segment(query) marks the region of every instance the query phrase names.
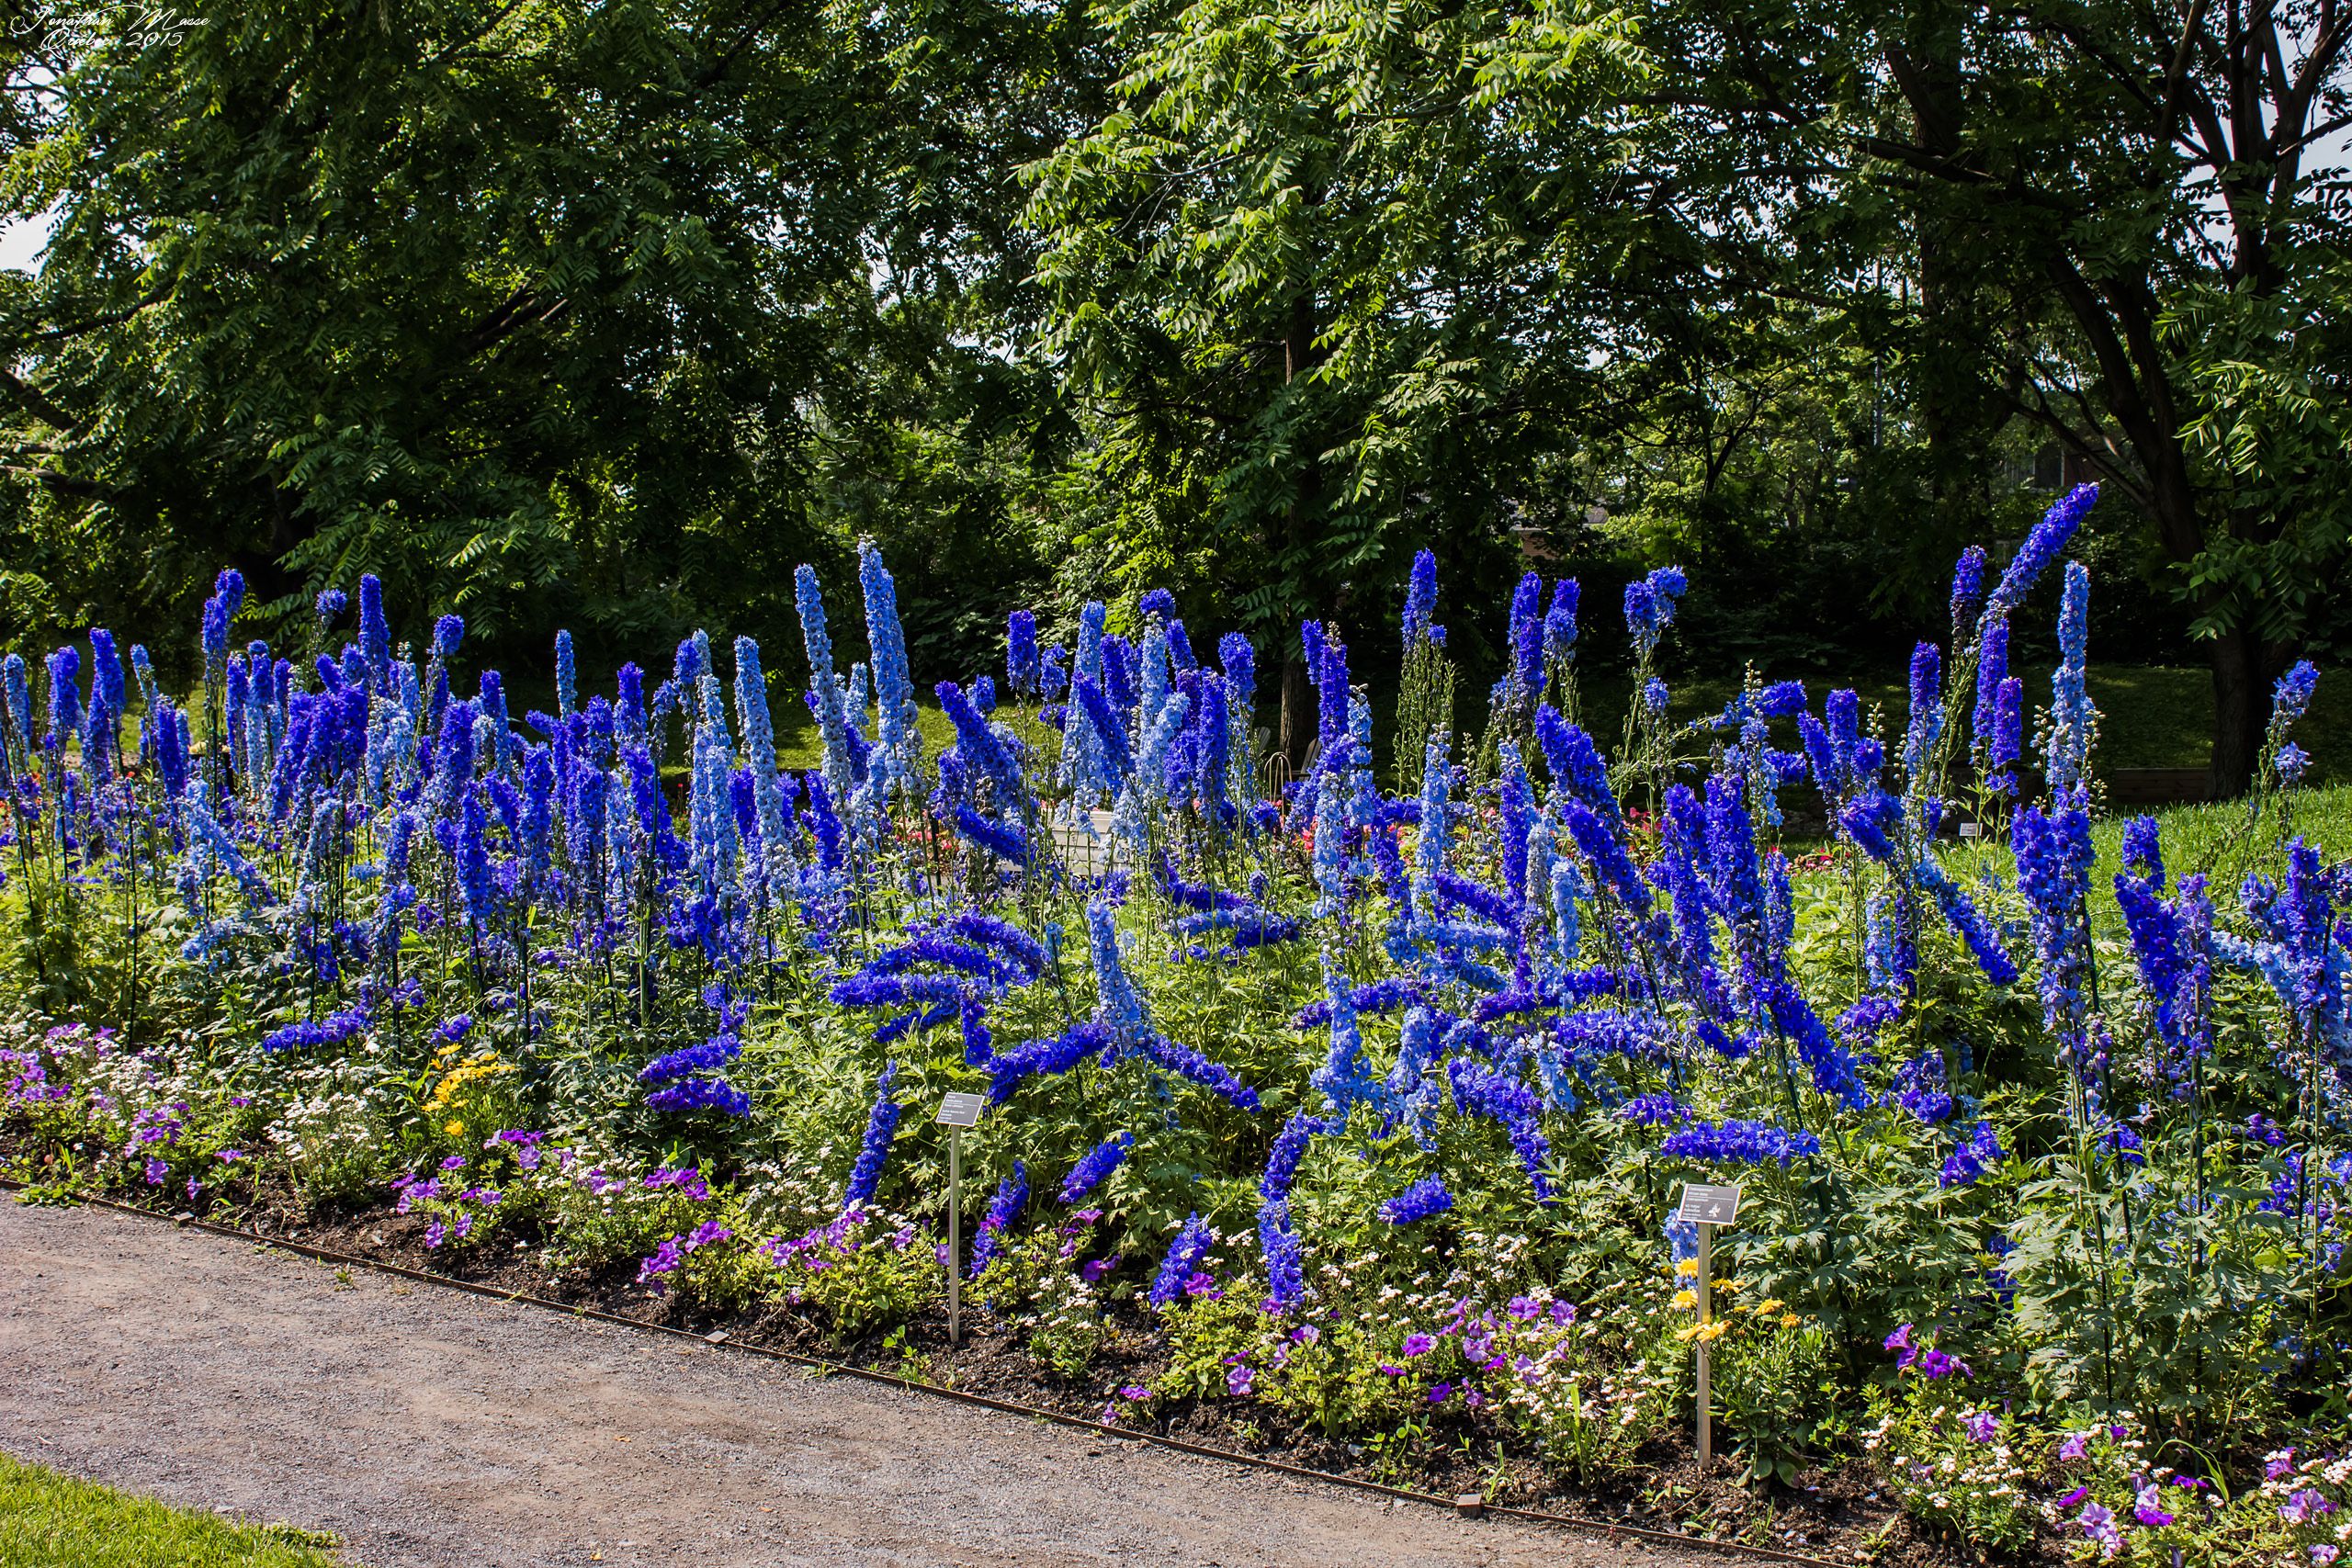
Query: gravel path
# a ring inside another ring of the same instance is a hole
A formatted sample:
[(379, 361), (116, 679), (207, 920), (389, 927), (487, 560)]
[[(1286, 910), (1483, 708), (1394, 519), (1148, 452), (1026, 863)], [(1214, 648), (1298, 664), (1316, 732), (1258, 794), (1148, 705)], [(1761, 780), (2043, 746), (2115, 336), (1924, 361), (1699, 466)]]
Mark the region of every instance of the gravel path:
[(39, 1209), (0, 1201), (0, 1450), (167, 1500), (339, 1532), (367, 1568), (608, 1563), (760, 1568), (802, 1563), (1050, 1567), (1066, 1564), (1272, 1565), (1712, 1568), (1729, 1560), (1637, 1543), (1618, 1545), (1378, 1499), (1041, 1424), (621, 1328), (358, 1272), (345, 1284), (318, 1262), (104, 1211)]

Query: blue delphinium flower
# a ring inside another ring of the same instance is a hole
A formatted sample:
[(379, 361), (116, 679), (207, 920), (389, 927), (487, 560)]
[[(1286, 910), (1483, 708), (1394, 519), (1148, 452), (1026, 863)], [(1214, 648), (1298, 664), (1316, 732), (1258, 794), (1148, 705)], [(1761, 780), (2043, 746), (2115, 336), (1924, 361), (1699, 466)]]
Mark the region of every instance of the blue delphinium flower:
[(456, 615), (445, 615), (436, 619), (432, 642), (432, 655), (435, 660), (445, 662), (455, 658), (462, 643), (466, 629), (463, 618)]
[[(1928, 891), (1949, 923), (1961, 935), (1985, 975), (1994, 984), (2005, 986), (2016, 979), (2017, 971), (1998, 936), (1970, 898), (1930, 855), (1907, 858), (1890, 836), (1904, 819), (1900, 805), (1882, 791), (1875, 790), (1851, 799), (1837, 818), (1839, 829), (1866, 853), (1911, 884)], [(1905, 936), (1906, 960), (1889, 960), (1885, 966), (1907, 978), (1916, 967), (1916, 952), (1909, 951)]]
[(2078, 486), (2053, 504), (2014, 556), (1987, 602), (1986, 615), (2004, 613), (2021, 603), (2042, 572), (2058, 558), (2098, 498), (2098, 487), (2095, 482)]
[(1110, 1140), (1099, 1145), (1080, 1159), (1067, 1175), (1059, 1190), (1060, 1200), (1066, 1204), (1076, 1203), (1089, 1193), (1123, 1163), (1135, 1141), (1132, 1134), (1123, 1132)]
[(1542, 581), (1537, 572), (1525, 573), (1511, 597), (1508, 626), (1510, 655), (1507, 683), (1511, 706), (1524, 716), (1544, 690), (1544, 643), (1542, 613)]
[(1204, 1086), (1238, 1110), (1255, 1113), (1262, 1103), (1255, 1089), (1244, 1084), (1227, 1068), (1197, 1051), (1155, 1032), (1143, 1034), (1134, 1046), (1143, 1055), (1168, 1071)]
[(113, 775), (115, 756), (119, 749), (118, 714), (109, 705), (103, 690), (93, 690), (85, 716), (81, 739), (82, 763), (95, 782), (103, 782)]
[(1566, 804), (1563, 817), (1572, 837), (1600, 880), (1638, 916), (1648, 914), (1652, 902), (1651, 891), (1611, 826), (1577, 800)]
[(1968, 1141), (1957, 1147), (1945, 1162), (1939, 1179), (1939, 1187), (1973, 1186), (1989, 1168), (1999, 1164), (2006, 1156), (1990, 1122), (1979, 1122)]
[(1955, 648), (1960, 645), (1970, 624), (1975, 619), (1983, 598), (1988, 554), (1982, 546), (1971, 546), (1962, 552), (1956, 564), (1950, 601), (1950, 609)]
[(77, 649), (63, 646), (48, 656), (46, 665), (49, 677), (48, 723), (49, 743), (61, 748), (82, 730), (85, 712), (79, 683), (80, 655)]
[(1413, 919), (1423, 925), (1435, 919), (1438, 883), (1447, 869), (1447, 849), (1449, 838), (1448, 802), (1452, 775), (1447, 736), (1442, 731), (1430, 737), (1425, 751), (1419, 822), (1412, 868), (1411, 898)]
[(1625, 616), (1639, 658), (1645, 661), (1655, 650), (1665, 630), (1673, 624), (1678, 601), (1686, 590), (1687, 581), (1679, 568), (1661, 568), (1629, 584), (1624, 596)]
[(1114, 764), (1107, 747), (1118, 745), (1120, 761), (1126, 761), (1125, 729), (1101, 683), (1104, 676), (1103, 605), (1091, 601), (1082, 612), (1070, 687), (1071, 697), (1063, 720), (1060, 783), (1070, 796), (1070, 807), (1083, 818), (1085, 808), (1097, 799), (1118, 789), (1125, 772)]
[(2265, 741), (2271, 763), (2282, 782), (2290, 786), (2297, 784), (2310, 766), (2310, 754), (2287, 738), (2290, 729), (2308, 711), (2320, 672), (2310, 660), (2301, 660), (2275, 684), (2273, 705)]
[(577, 677), (573, 640), (568, 629), (558, 629), (555, 639), (555, 674), (559, 717), (569, 717), (577, 706), (576, 693)]
[(5, 716), (9, 728), (11, 742), (18, 749), (20, 766), (22, 756), (36, 743), (32, 729), (32, 712), (28, 665), (21, 654), (12, 652), (0, 660), (0, 698), (5, 698)]
[(989, 808), (1000, 814), (1023, 812), (1029, 798), (1019, 763), (1012, 749), (955, 682), (939, 682), (934, 694), (957, 733), (955, 759), (989, 782), (993, 794)]
[(2024, 682), (2020, 677), (2011, 676), (2001, 682), (1996, 700), (1994, 729), (1987, 749), (1987, 788), (1996, 794), (2010, 795), (2017, 792), (2017, 780), (2012, 770), (2022, 754), (2023, 732)]
[(2272, 719), (2273, 727), (2282, 729), (2300, 720), (2308, 710), (2320, 675), (2317, 667), (2309, 660), (2299, 661), (2275, 683)]
[[(2080, 805), (2065, 805), (2047, 813), (2030, 805), (2019, 807), (2012, 822), (2012, 845), (2018, 867), (2019, 889), (2032, 911), (2032, 927), (2045, 1022), (2059, 1043), (2064, 1059), (2079, 1075), (2089, 1073), (2092, 1049), (2086, 1024), (2087, 1000), (2084, 991), (2091, 962), (2086, 882), (2094, 856), (2087, 811)], [(2098, 1086), (2087, 1085), (2095, 1098)]]
[(1434, 641), (1437, 635), (1433, 615), (1438, 589), (1436, 561), (1432, 551), (1423, 548), (1417, 552), (1408, 579), (1401, 626), (1403, 643), (1408, 653), (1423, 642)]
[(1034, 611), (1023, 609), (1012, 612), (1008, 618), (1007, 677), (1009, 688), (1017, 695), (1035, 698), (1039, 693), (1042, 665)]
[(2096, 714), (2086, 690), (2086, 644), (2089, 582), (2087, 570), (2078, 561), (2066, 563), (2059, 631), (2060, 662), (2052, 676), (2053, 702), (2045, 767), (2050, 792), (2054, 800), (2068, 800), (2086, 784)]
[(1229, 750), (1236, 771), (1236, 796), (1247, 799), (1251, 778), (1250, 735), (1253, 720), (1256, 683), (1255, 649), (1246, 635), (1234, 631), (1220, 637), (1218, 648), (1220, 665), (1224, 676), (1227, 711), (1233, 737)]
[(1001, 1181), (976, 1235), (969, 1273), (977, 1279), (1003, 1249), (1005, 1236), (1025, 1205), (1030, 1193), (1023, 1163), (1016, 1159), (1012, 1174)]
[(1367, 1055), (1358, 1018), (1352, 1003), (1352, 987), (1326, 954), (1322, 964), (1329, 999), (1329, 1047), (1326, 1061), (1310, 1077), (1310, 1086), (1320, 1093), (1332, 1114), (1343, 1121), (1351, 1105), (1374, 1096), (1379, 1083)]
[(1543, 1168), (1551, 1150), (1540, 1125), (1542, 1100), (1517, 1077), (1503, 1070), (1486, 1066), (1458, 1055), (1448, 1063), (1448, 1078), (1458, 1110), (1466, 1114), (1483, 1114), (1500, 1123), (1526, 1171), (1538, 1201), (1550, 1201), (1554, 1192)]
[(1200, 1270), (1214, 1238), (1196, 1211), (1189, 1215), (1175, 1235), (1156, 1276), (1148, 1299), (1154, 1307), (1164, 1308), (1173, 1304), (1184, 1292), (1188, 1283)]
[(715, 1110), (733, 1117), (748, 1116), (752, 1110), (750, 1097), (722, 1079), (691, 1077), (674, 1081), (646, 1096), (645, 1106), (653, 1111), (673, 1113), (685, 1113), (702, 1110)]
[(1812, 776), (1826, 806), (1834, 809), (1851, 786), (1850, 752), (1841, 750), (1827, 727), (1808, 713), (1799, 716), (1798, 729)]
[(1165, 624), (1156, 619), (1146, 623), (1137, 655), (1135, 713), (1135, 723), (1137, 735), (1148, 734), (1159, 721), (1172, 691)]
[(1919, 964), (1916, 938), (1909, 923), (1909, 903), (1887, 891), (1872, 892), (1865, 902), (1863, 959), (1868, 984), (1877, 990), (1909, 992)]
[(465, 789), (452, 858), (460, 907), (469, 927), (478, 936), (488, 933), (496, 917), (495, 887), (486, 843), (487, 818), (482, 804), (481, 792), (478, 787)]
[(1114, 1034), (1106, 1025), (1090, 1020), (1074, 1025), (1057, 1035), (1033, 1040), (1011, 1048), (994, 1051), (986, 1066), (990, 1077), (990, 1102), (1004, 1103), (1025, 1078), (1068, 1072), (1088, 1057), (1116, 1043)]
[(216, 595), (205, 601), (200, 626), (200, 645), (204, 659), (208, 679), (217, 678), (226, 659), (231, 632), (232, 610)]
[(1114, 903), (1100, 894), (1088, 902), (1086, 912), (1090, 951), (1097, 982), (1097, 1016), (1124, 1041), (1132, 1041), (1149, 1032), (1143, 999), (1127, 975), (1114, 918)]
[(758, 646), (750, 637), (739, 637), (735, 643), (735, 693), (738, 718), (743, 736), (743, 750), (749, 766), (762, 846), (775, 886), (780, 889), (792, 878), (791, 835), (786, 831), (784, 803), (772, 719)]
[(861, 1208), (874, 1200), (903, 1108), (890, 1097), (898, 1071), (896, 1062), (889, 1062), (880, 1074), (857, 1160), (854, 1166), (844, 1194), (844, 1209)]
[(1338, 1122), (1300, 1111), (1290, 1117), (1272, 1145), (1260, 1185), (1261, 1201), (1271, 1201), (1286, 1200), (1301, 1163), (1314, 1136), (1338, 1131)]
[(1903, 756), (1905, 775), (1915, 792), (1922, 785), (1928, 766), (1942, 730), (1944, 716), (1940, 649), (1934, 643), (1921, 642), (1916, 646), (1910, 665), (1909, 710)]
[(1980, 758), (1990, 750), (1997, 720), (1998, 694), (2001, 683), (2009, 678), (2008, 649), (2009, 630), (2007, 616), (1989, 615), (1984, 620), (1972, 722), (1973, 748)]
[(1328, 756), (1339, 748), (1347, 736), (1350, 684), (1346, 649), (1334, 624), (1323, 626), (1314, 673), (1317, 687), (1318, 738), (1322, 751)]
[(2335, 942), (2336, 894), (2314, 848), (2299, 835), (2288, 842), (2286, 873), (2279, 886), (2250, 873), (2240, 890), (2240, 904), (2260, 936), (2252, 942), (2230, 931), (2212, 931), (2215, 952), (2234, 965), (2255, 971), (2268, 984), (2292, 1017), (2295, 1035), (2324, 1046), (2334, 1082), (2328, 1091), (2331, 1098), (2343, 1094), (2347, 1061), (2352, 1061), (2352, 1020), (2345, 1001), (2352, 965), (2342, 943)]
[(1728, 1118), (1719, 1125), (1699, 1121), (1679, 1128), (1662, 1142), (1658, 1153), (1663, 1156), (1717, 1162), (1759, 1164), (1769, 1160), (1785, 1167), (1800, 1156), (1818, 1155), (1822, 1147), (1817, 1136), (1807, 1131), (1790, 1132), (1772, 1123)]
[(2152, 891), (2161, 891), (2165, 879), (2162, 854), (2160, 828), (2154, 817), (2143, 815), (2127, 820), (2121, 832), (2120, 859), (2126, 872), (2143, 880)]
[(1234, 737), (1224, 676), (1204, 675), (1199, 683), (1201, 704), (1194, 743), (1193, 791), (1204, 818), (1222, 831), (1240, 816), (1232, 799), (1233, 788), (1231, 751)]
[(1647, 1126), (1682, 1122), (1690, 1120), (1690, 1111), (1670, 1093), (1658, 1092), (1633, 1098), (1621, 1104), (1614, 1112), (1615, 1118), (1634, 1125)]
[(1940, 1054), (1931, 1050), (1906, 1061), (1895, 1075), (1889, 1097), (1904, 1110), (1925, 1123), (1939, 1123), (1950, 1118), (1955, 1105), (1948, 1085), (1945, 1061)]
[(284, 1026), (266, 1036), (261, 1043), (263, 1052), (274, 1055), (287, 1050), (339, 1044), (365, 1031), (369, 1021), (365, 1010), (352, 1008), (315, 1021), (302, 1021)]
[(2159, 897), (2164, 875), (2151, 832), (2134, 853), (2127, 852), (2126, 870), (2115, 877), (2114, 886), (2143, 990), (2154, 1002), (2156, 1036), (2164, 1050), (2160, 1065), (2178, 1097), (2190, 1092), (2195, 1064), (2211, 1053), (2213, 1043), (2211, 961), (2215, 955), (2212, 907), (2202, 874), (2184, 877), (2175, 898)]
[(371, 690), (380, 694), (389, 693), (390, 651), (389, 626), (383, 606), (380, 579), (369, 573), (360, 579), (359, 649), (369, 671)]
[(1561, 579), (1555, 584), (1552, 599), (1544, 618), (1544, 636), (1546, 660), (1555, 671), (1563, 670), (1574, 661), (1578, 631), (1577, 619), (1579, 584), (1576, 579)]
[(898, 613), (894, 581), (871, 541), (859, 541), (860, 573), (873, 666), (877, 719), (877, 755), (881, 764), (877, 797), (886, 800), (894, 790), (911, 800), (915, 798), (922, 747), (916, 721), (916, 704), (903, 634)]
[(103, 700), (111, 713), (119, 717), (126, 712), (126, 671), (112, 633), (102, 627), (92, 627), (88, 634), (92, 652), (91, 688), (93, 697)]
[(1623, 819), (1620, 807), (1608, 780), (1607, 769), (1589, 736), (1581, 728), (1566, 722), (1548, 703), (1537, 714), (1537, 738), (1555, 782), (1571, 792), (1576, 797), (1613, 824)]
[(450, 704), (443, 713), (427, 805), (434, 816), (444, 818), (451, 818), (473, 776), (475, 764), (474, 727), (475, 711), (472, 703), (461, 701)]
[(1453, 1196), (1440, 1178), (1432, 1176), (1413, 1184), (1402, 1193), (1382, 1203), (1379, 1208), (1380, 1216), (1393, 1226), (1412, 1224), (1452, 1209), (1455, 1203)]
[(1169, 755), (1178, 735), (1182, 732), (1191, 710), (1191, 698), (1179, 691), (1169, 696), (1146, 731), (1141, 750), (1136, 759), (1133, 786), (1141, 802), (1155, 807), (1166, 801)]
[(1259, 1213), (1259, 1235), (1269, 1279), (1268, 1309), (1283, 1310), (1298, 1305), (1306, 1297), (1302, 1240), (1292, 1223), (1287, 1201), (1276, 1199), (1262, 1202)]
[(741, 1038), (730, 1031), (714, 1035), (697, 1043), (657, 1056), (637, 1074), (639, 1083), (660, 1085), (690, 1076), (718, 1073), (740, 1056), (742, 1047)]
[(813, 568), (803, 563), (795, 570), (796, 604), (803, 633), (804, 649), (810, 670), (809, 695), (823, 747), (822, 775), (831, 801), (845, 802), (854, 787), (842, 689), (837, 675), (820, 589)]

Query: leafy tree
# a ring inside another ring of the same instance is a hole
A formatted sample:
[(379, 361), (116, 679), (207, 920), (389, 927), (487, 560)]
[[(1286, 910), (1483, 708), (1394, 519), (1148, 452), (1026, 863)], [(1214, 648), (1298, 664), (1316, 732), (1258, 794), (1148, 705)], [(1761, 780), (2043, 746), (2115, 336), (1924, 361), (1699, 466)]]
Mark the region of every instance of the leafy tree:
[(1048, 240), (1038, 274), (1062, 314), (1049, 341), (1089, 434), (1084, 470), (1098, 498), (1080, 527), (1118, 574), (1224, 582), (1229, 608), (1283, 649), (1282, 743), (1297, 757), (1312, 732), (1297, 620), (1335, 615), (1357, 593), (1386, 593), (1424, 536), (1445, 547), (1458, 581), (1486, 581), (1542, 451), (1563, 444), (1606, 312), (1593, 260), (1625, 243), (1640, 220), (1613, 205), (1609, 105), (1640, 61), (1617, 15), (1551, 0), (1469, 4), (1124, 0), (1103, 20), (1125, 71), (1102, 119), (1030, 167), (1031, 220)]
[[(1999, 7), (1924, 3), (1859, 9), (1837, 0), (1727, 0), (1702, 6), (1662, 6), (1645, 17), (1645, 40), (1685, 66), (1646, 97), (1731, 161), (1706, 186), (1750, 191), (1793, 275), (1806, 269), (1789, 243), (1825, 207), (1877, 224), (1922, 284), (1928, 330), (1991, 373), (1962, 377), (1947, 423), (1962, 452), (1981, 451), (1987, 400), (2075, 452), (2146, 517), (2211, 646), (2217, 710), (2212, 777), (2224, 792), (2244, 788), (2256, 757), (2269, 677), (2322, 624), (2314, 615), (2345, 570), (2344, 446), (2307, 419), (2282, 417), (2295, 398), (2341, 385), (2345, 364), (2315, 365), (2304, 331), (2343, 307), (2336, 257), (2346, 236), (2346, 187), (2317, 149), (2352, 121), (2345, 54), (2352, 19), (2335, 1), (2193, 0), (2184, 16), (2120, 0), (2039, 0)], [(2256, 389), (2285, 396), (2253, 412), (2231, 401)], [(2248, 456), (2292, 457), (2254, 475)]]
[[(103, 535), (112, 593), (191, 596), (226, 553), (291, 612), (304, 585), (377, 569), (413, 614), (454, 602), (483, 630), (542, 636), (560, 615), (641, 638), (711, 612), (739, 626), (782, 618), (794, 559), (843, 554), (836, 529), (874, 521), (819, 489), (846, 468), (880, 476), (901, 465), (909, 402), (981, 418), (1001, 367), (968, 332), (1003, 306), (983, 292), (1015, 204), (999, 172), (1047, 140), (1083, 73), (1058, 70), (1069, 26), (1052, 12), (839, 15), (752, 0), (634, 0), (587, 8), (548, 0), (269, 0), (142, 36), (127, 18), (19, 61), (49, 84), (13, 121), (6, 200), (17, 212), (55, 208), (57, 227), (39, 278), (0, 300), (13, 470), (38, 490), (24, 526)], [(917, 457), (933, 481), (946, 457)]]

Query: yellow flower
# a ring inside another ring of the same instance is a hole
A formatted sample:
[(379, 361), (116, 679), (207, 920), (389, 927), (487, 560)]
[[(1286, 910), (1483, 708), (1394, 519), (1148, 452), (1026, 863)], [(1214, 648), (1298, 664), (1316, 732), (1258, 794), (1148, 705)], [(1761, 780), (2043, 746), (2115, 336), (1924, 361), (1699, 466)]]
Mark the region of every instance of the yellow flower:
[(1760, 1315), (1785, 1309), (1785, 1304), (1780, 1298), (1770, 1298), (1747, 1309)]
[(1781, 1325), (1784, 1327), (1794, 1327), (1799, 1325), (1801, 1320), (1798, 1314), (1792, 1312), (1783, 1314), (1781, 1319)]
[(1676, 1265), (1676, 1271), (1679, 1277), (1689, 1278), (1695, 1278), (1699, 1272), (1699, 1265), (1695, 1259), (1679, 1260)]
[(1715, 1289), (1728, 1292), (1734, 1292), (1743, 1291), (1748, 1288), (1748, 1282), (1740, 1279), (1729, 1279), (1715, 1281)]
[(444, 1125), (444, 1134), (453, 1137), (462, 1135), (466, 1126), (461, 1119), (452, 1119)]
[(1693, 1291), (1686, 1289), (1678, 1292), (1672, 1300), (1672, 1303), (1675, 1307), (1685, 1310), (1695, 1310), (1698, 1304), (1697, 1293)]
[(1721, 1337), (1728, 1331), (1729, 1325), (1727, 1321), (1718, 1320), (1698, 1326), (1696, 1332), (1697, 1337), (1702, 1342), (1711, 1342)]

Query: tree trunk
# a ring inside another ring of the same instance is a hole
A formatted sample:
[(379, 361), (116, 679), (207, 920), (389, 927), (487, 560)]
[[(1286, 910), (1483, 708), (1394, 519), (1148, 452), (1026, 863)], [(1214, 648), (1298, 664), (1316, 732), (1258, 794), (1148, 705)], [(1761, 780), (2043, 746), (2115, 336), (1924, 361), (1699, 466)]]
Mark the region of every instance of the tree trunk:
[[(1315, 549), (1321, 491), (1319, 444), (1310, 435), (1300, 443), (1300, 468), (1284, 529), (1288, 564), (1307, 619), (1319, 618), (1323, 606), (1321, 574)], [(1295, 770), (1303, 766), (1317, 736), (1313, 674), (1306, 669), (1302, 644), (1292, 640), (1285, 651), (1282, 681), (1281, 748)], [(1311, 288), (1302, 287), (1292, 295), (1283, 333), (1284, 387), (1290, 389), (1310, 371), (1315, 362), (1316, 313)], [(1300, 387), (1291, 395), (1304, 397), (1307, 389)]]
[(2241, 630), (2228, 632), (2213, 641), (2211, 663), (2214, 700), (2214, 728), (2210, 766), (2211, 795), (2217, 800), (2234, 798), (2245, 793), (2253, 782), (2267, 725), (2266, 693), (2270, 674), (2265, 650), (2252, 632)]
[(1308, 677), (1301, 645), (1294, 638), (1287, 647), (1282, 666), (1279, 748), (1294, 768), (1302, 766), (1317, 735), (1313, 686)]

